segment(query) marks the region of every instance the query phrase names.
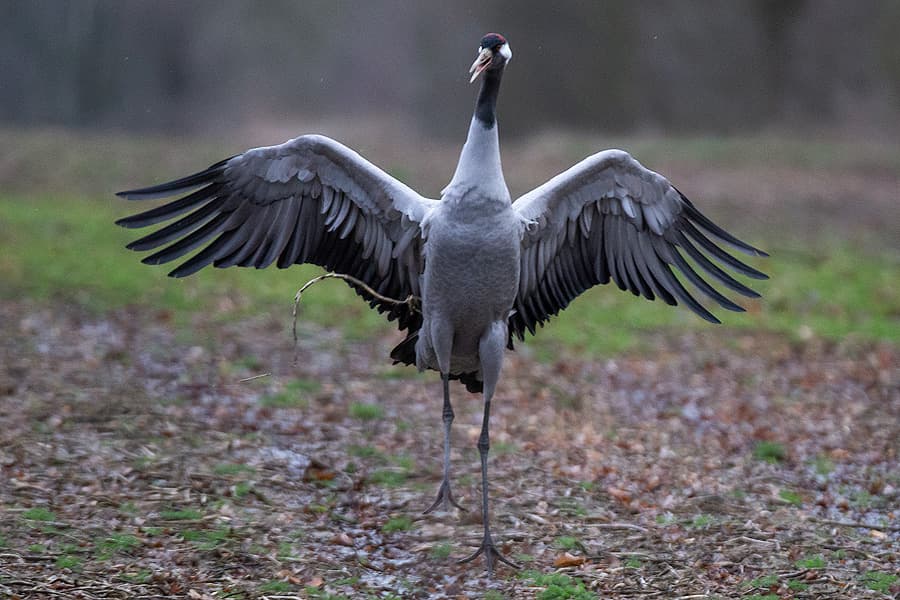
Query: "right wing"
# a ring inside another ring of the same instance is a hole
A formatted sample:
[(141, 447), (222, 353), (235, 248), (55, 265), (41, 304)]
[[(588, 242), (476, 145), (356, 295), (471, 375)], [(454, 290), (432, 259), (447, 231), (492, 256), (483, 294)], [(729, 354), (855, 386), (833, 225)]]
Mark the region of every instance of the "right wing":
[(527, 224), (522, 243), (520, 286), (510, 321), (510, 331), (521, 338), (564, 308), (577, 296), (590, 287), (613, 280), (619, 288), (650, 299), (658, 297), (672, 306), (681, 301), (702, 318), (718, 324), (716, 317), (690, 294), (673, 273), (673, 267), (697, 288), (729, 311), (745, 310), (718, 291), (687, 262), (682, 251), (711, 278), (744, 296), (758, 297), (758, 293), (741, 283), (711, 261), (710, 257), (748, 277), (765, 280), (764, 274), (738, 260), (710, 239), (707, 234), (750, 255), (767, 256), (764, 252), (741, 241), (711, 221), (662, 176), (644, 167), (624, 151), (607, 150), (589, 157), (517, 200), (512, 206)]

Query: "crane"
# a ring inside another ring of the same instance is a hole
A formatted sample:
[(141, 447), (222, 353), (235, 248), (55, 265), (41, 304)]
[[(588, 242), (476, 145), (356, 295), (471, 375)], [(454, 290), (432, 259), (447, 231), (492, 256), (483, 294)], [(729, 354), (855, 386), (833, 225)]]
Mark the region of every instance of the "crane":
[[(450, 436), (454, 415), (450, 399), (450, 380), (459, 380), (470, 392), (483, 395), (483, 421), (477, 444), (481, 466), (482, 543), (463, 563), (484, 554), (489, 575), (498, 561), (517, 566), (499, 552), (490, 530), (488, 488), (489, 423), (491, 406), (506, 349), (565, 308), (574, 298), (592, 286), (611, 282), (633, 294), (672, 305), (682, 303), (708, 322), (720, 321), (683, 286), (673, 269), (709, 298), (730, 311), (745, 310), (716, 289), (701, 274), (748, 298), (760, 295), (724, 270), (763, 280), (767, 276), (731, 255), (720, 243), (757, 257), (767, 254), (733, 236), (706, 217), (664, 177), (644, 167), (623, 150), (607, 150), (592, 155), (513, 202), (502, 173), (496, 110), (502, 75), (513, 54), (504, 36), (491, 32), (482, 37), (469, 82), (482, 79), (467, 137), (454, 174), (438, 200), (425, 198), (345, 146), (322, 135), (304, 135), (279, 145), (252, 149), (219, 162), (202, 171), (173, 181), (117, 194), (132, 201), (181, 196), (165, 204), (116, 221), (121, 227), (140, 228), (178, 219), (127, 245), (139, 252), (163, 247), (141, 261), (153, 265), (174, 261), (199, 248), (169, 274), (181, 278), (207, 266), (280, 267), (310, 262), (348, 277), (359, 295), (407, 334), (391, 353), (393, 361), (439, 372), (443, 383), (443, 473), (436, 499), (425, 512), (457, 506), (450, 486)], [(416, 304), (389, 302), (389, 298), (419, 298)]]

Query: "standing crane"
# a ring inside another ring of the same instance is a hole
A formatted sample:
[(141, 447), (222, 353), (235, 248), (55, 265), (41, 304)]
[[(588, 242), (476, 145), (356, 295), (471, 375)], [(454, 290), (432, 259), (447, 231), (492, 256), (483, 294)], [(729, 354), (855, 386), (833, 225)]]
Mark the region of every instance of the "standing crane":
[[(737, 239), (706, 217), (664, 177), (642, 166), (624, 150), (608, 150), (592, 155), (512, 203), (501, 167), (496, 110), (501, 78), (513, 54), (504, 36), (491, 32), (482, 38), (469, 83), (483, 77), (474, 112), (454, 175), (438, 200), (425, 198), (340, 143), (319, 135), (305, 135), (279, 145), (252, 149), (212, 165), (207, 170), (167, 183), (117, 194), (135, 201), (183, 195), (174, 201), (116, 222), (131, 229), (179, 219), (127, 245), (140, 252), (165, 246), (141, 261), (146, 264), (164, 264), (201, 248), (169, 274), (181, 278), (208, 266), (280, 267), (310, 262), (366, 285), (351, 284), (372, 307), (396, 322), (407, 337), (390, 353), (395, 361), (440, 372), (443, 384), (443, 476), (435, 501), (425, 512), (457, 505), (450, 486), (450, 435), (454, 414), (450, 399), (450, 379), (459, 379), (470, 392), (483, 394), (483, 420), (477, 447), (480, 455), (483, 532), (481, 546), (462, 563), (484, 554), (489, 575), (497, 560), (516, 566), (499, 552), (490, 531), (488, 489), (489, 419), (492, 399), (500, 375), (505, 349), (567, 306), (577, 296), (594, 285), (614, 282), (620, 289), (673, 305), (681, 302), (707, 321), (720, 322), (678, 281), (672, 268), (725, 310), (744, 310), (704, 280), (686, 258), (712, 279), (747, 298), (759, 295), (711, 260), (753, 279), (767, 276), (724, 251), (719, 241), (755, 257), (767, 254)], [(409, 297), (421, 299), (417, 306), (388, 300)]]

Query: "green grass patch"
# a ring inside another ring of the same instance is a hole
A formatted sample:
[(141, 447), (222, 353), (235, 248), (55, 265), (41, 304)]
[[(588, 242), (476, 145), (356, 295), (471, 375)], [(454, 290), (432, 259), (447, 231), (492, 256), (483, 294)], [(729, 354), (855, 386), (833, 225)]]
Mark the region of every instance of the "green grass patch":
[(293, 547), (291, 543), (285, 541), (278, 544), (277, 556), (280, 558), (291, 558), (293, 555)]
[(65, 554), (60, 556), (56, 559), (55, 564), (58, 569), (66, 569), (74, 571), (80, 570), (83, 562), (80, 558), (67, 554)]
[(390, 458), (391, 462), (400, 468), (406, 471), (410, 471), (414, 468), (415, 464), (415, 460), (411, 457), (407, 455), (400, 454), (396, 455), (392, 455)]
[(258, 589), (259, 592), (265, 594), (277, 594), (290, 592), (293, 588), (293, 587), (290, 583), (278, 580), (271, 580), (260, 585)]
[(161, 519), (171, 521), (197, 520), (203, 518), (203, 513), (194, 509), (174, 509), (170, 510), (164, 510), (160, 511), (159, 515)]
[(688, 523), (688, 527), (695, 529), (706, 529), (712, 524), (714, 520), (712, 516), (707, 514), (698, 514)]
[(655, 517), (655, 521), (658, 525), (663, 526), (668, 526), (677, 523), (678, 519), (671, 512), (667, 512), (658, 515)]
[(764, 440), (757, 443), (753, 450), (753, 455), (755, 459), (774, 464), (781, 462), (787, 457), (787, 453), (783, 445), (777, 442), (767, 441)]
[(212, 550), (226, 542), (231, 534), (229, 528), (221, 528), (212, 530), (185, 530), (179, 533), (184, 540), (193, 544), (200, 550)]
[(817, 474), (823, 476), (829, 475), (834, 469), (834, 463), (826, 456), (817, 456), (813, 462), (813, 466)]
[(236, 498), (242, 498), (250, 494), (253, 490), (253, 485), (248, 482), (242, 481), (234, 485), (233, 490), (233, 496)]
[(874, 499), (871, 493), (865, 490), (858, 490), (851, 495), (850, 504), (856, 508), (865, 510), (872, 506)]
[(305, 597), (311, 600), (349, 600), (347, 596), (339, 594), (332, 594), (326, 591), (310, 586), (306, 586), (304, 590), (305, 594)]
[(385, 533), (391, 533), (401, 531), (407, 531), (411, 529), (413, 524), (411, 518), (404, 516), (399, 517), (395, 517), (388, 520), (382, 527), (382, 531)]
[(558, 573), (544, 574), (529, 569), (519, 575), (523, 578), (530, 579), (535, 586), (546, 588), (534, 596), (539, 600), (596, 600), (597, 596), (586, 589), (582, 580)]
[(309, 406), (309, 396), (318, 391), (321, 387), (320, 383), (314, 380), (302, 379), (294, 379), (287, 383), (283, 390), (270, 394), (265, 395), (260, 398), (260, 403), (265, 406), (280, 408), (305, 408)]
[(452, 551), (452, 544), (444, 542), (431, 547), (430, 554), (434, 559), (443, 560), (448, 559)]
[(535, 557), (533, 555), (525, 553), (517, 553), (512, 557), (516, 562), (523, 563), (530, 563), (535, 561)]
[(121, 514), (132, 516), (138, 514), (138, 509), (136, 505), (131, 501), (127, 501), (119, 505), (118, 509)]
[(561, 498), (558, 503), (560, 513), (568, 516), (583, 517), (587, 517), (588, 511), (578, 498)]
[(753, 579), (743, 584), (744, 587), (755, 588), (769, 588), (778, 584), (779, 579), (778, 575), (770, 574)]
[(379, 458), (383, 459), (387, 457), (383, 452), (372, 446), (368, 445), (354, 445), (349, 446), (348, 450), (351, 455), (360, 458)]
[(126, 572), (121, 575), (122, 578), (129, 582), (137, 584), (144, 584), (150, 581), (153, 575), (152, 571), (148, 569), (141, 569), (135, 572)]
[(221, 476), (232, 476), (247, 473), (253, 473), (257, 470), (253, 467), (248, 465), (237, 463), (221, 463), (213, 466), (213, 474)]
[(491, 444), (491, 450), (495, 452), (495, 454), (507, 454), (516, 452), (518, 448), (514, 442), (510, 441), (498, 441)]
[(795, 562), (797, 568), (804, 569), (820, 569), (826, 567), (826, 561), (822, 555), (816, 555), (811, 557), (806, 557)]
[(779, 498), (785, 501), (794, 506), (800, 507), (803, 503), (802, 498), (800, 494), (792, 490), (786, 489), (781, 489), (778, 494)]
[(558, 536), (554, 541), (554, 545), (558, 548), (565, 550), (573, 550), (581, 548), (582, 544), (577, 538), (570, 536)]
[(886, 594), (890, 592), (892, 587), (900, 581), (900, 576), (893, 574), (875, 571), (868, 571), (863, 574), (861, 579), (868, 589)]
[(142, 542), (138, 537), (129, 534), (113, 533), (101, 539), (94, 544), (100, 560), (105, 560), (116, 554), (126, 553), (140, 546)]
[(384, 409), (380, 405), (368, 403), (355, 402), (350, 404), (349, 409), (349, 415), (354, 418), (364, 421), (369, 421), (384, 419)]
[(56, 517), (54, 513), (48, 509), (43, 507), (34, 507), (23, 512), (22, 517), (27, 520), (32, 521), (38, 521), (42, 522), (55, 521)]

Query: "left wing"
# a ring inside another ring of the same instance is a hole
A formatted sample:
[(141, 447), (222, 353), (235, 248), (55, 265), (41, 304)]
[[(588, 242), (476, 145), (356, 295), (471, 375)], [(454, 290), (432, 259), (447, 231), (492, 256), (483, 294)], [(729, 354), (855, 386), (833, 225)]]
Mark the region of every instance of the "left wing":
[[(136, 200), (183, 196), (141, 213), (118, 220), (117, 224), (130, 228), (150, 226), (167, 221), (173, 222), (127, 245), (132, 249), (144, 251), (163, 247), (141, 261), (153, 265), (181, 259), (194, 250), (201, 248), (169, 274), (176, 277), (187, 276), (209, 265), (217, 267), (239, 266), (264, 268), (275, 262), (280, 269), (294, 264), (311, 263), (360, 280), (380, 294), (400, 299), (418, 294), (421, 266), (422, 222), (437, 202), (423, 197), (347, 147), (325, 136), (305, 135), (280, 145), (252, 149), (182, 179), (146, 188), (118, 193), (123, 197)], [(385, 303), (354, 284), (355, 291), (391, 320), (398, 319), (400, 329), (417, 329), (421, 318), (407, 306)]]
[(719, 320), (693, 297), (673, 273), (672, 266), (697, 288), (729, 311), (745, 310), (723, 295), (690, 266), (682, 251), (710, 277), (746, 297), (759, 297), (758, 293), (736, 280), (708, 257), (750, 278), (767, 279), (766, 275), (735, 258), (714, 242), (708, 235), (750, 255), (763, 256), (768, 254), (741, 241), (712, 222), (662, 176), (645, 168), (627, 153), (620, 150), (607, 150), (591, 156), (518, 199), (512, 206), (527, 223), (522, 242), (520, 286), (510, 321), (510, 332), (523, 339), (526, 330), (534, 334), (535, 328), (567, 306), (576, 296), (594, 285), (607, 283), (612, 279), (620, 288), (652, 300), (657, 296), (672, 306), (682, 302), (701, 317), (717, 324)]

